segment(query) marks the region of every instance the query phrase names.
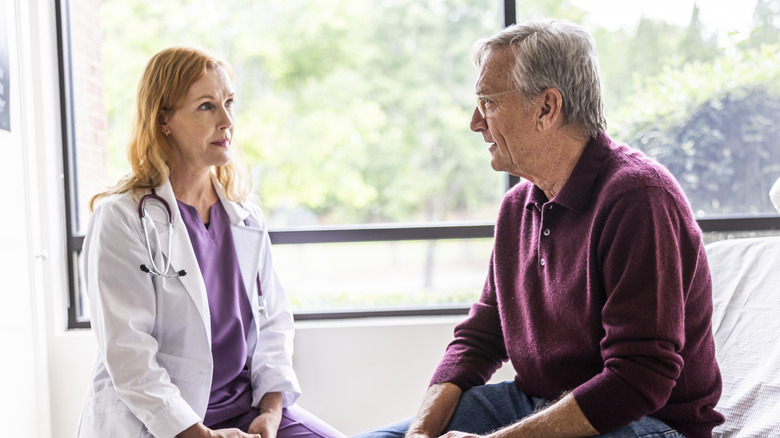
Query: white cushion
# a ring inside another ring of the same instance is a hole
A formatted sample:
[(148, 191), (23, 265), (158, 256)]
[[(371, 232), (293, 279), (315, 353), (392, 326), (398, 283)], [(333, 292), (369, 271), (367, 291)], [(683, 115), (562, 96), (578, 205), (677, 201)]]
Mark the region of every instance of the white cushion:
[(713, 283), (713, 329), (716, 346), (716, 353), (723, 379), (723, 394), (716, 409), (726, 417), (726, 422), (714, 430), (713, 437), (757, 437), (780, 436), (780, 236), (728, 240), (712, 243), (706, 247)]

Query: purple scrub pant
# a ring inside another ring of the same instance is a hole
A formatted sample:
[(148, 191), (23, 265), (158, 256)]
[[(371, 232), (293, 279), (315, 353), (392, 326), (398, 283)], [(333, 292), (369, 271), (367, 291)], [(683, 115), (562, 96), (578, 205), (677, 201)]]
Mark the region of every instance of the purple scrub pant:
[[(346, 436), (322, 420), (297, 405), (293, 405), (283, 410), (282, 417), (277, 436), (277, 438), (346, 438)], [(238, 428), (246, 433), (251, 423), (259, 414), (258, 408), (251, 408), (249, 412), (227, 421), (222, 422), (212, 426), (211, 429)]]

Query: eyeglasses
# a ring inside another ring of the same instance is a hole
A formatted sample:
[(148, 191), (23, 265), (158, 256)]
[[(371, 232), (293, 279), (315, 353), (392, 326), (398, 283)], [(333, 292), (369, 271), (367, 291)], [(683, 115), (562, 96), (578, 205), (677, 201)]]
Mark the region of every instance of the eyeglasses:
[(486, 117), (486, 113), (485, 104), (487, 99), (489, 98), (516, 92), (516, 90), (507, 91), (493, 94), (485, 95), (476, 95), (475, 98), (477, 103), (477, 107), (479, 110), (482, 117)]

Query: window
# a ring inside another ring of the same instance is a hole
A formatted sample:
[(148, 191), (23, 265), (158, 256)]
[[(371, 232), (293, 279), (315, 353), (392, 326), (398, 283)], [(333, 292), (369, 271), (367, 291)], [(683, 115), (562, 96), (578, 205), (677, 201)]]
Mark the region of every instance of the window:
[[(492, 225), (503, 192), (517, 181), (492, 171), (480, 138), (469, 130), (475, 72), (468, 57), (474, 41), (517, 19), (554, 16), (582, 23), (597, 39), (604, 81), (610, 135), (654, 155), (674, 172), (689, 196), (705, 230), (763, 232), (779, 227), (766, 193), (780, 174), (777, 119), (780, 114), (777, 44), (780, 12), (777, 0), (734, 3), (710, 0), (619, 2), (563, 0), (520, 2), (493, 0), (295, 0), (283, 2), (248, 0), (175, 2), (139, 0), (59, 0), (57, 6), (60, 34), (66, 167), (71, 294), (70, 327), (87, 326), (89, 317), (79, 283), (78, 258), (88, 217), (87, 200), (126, 173), (124, 145), (128, 135), (136, 83), (147, 60), (160, 49), (175, 44), (197, 44), (227, 59), (236, 70), (237, 108), (236, 135), (246, 150), (258, 194), (271, 226), (277, 267), (299, 318), (378, 314), (463, 312), (481, 291), (491, 248)], [(724, 120), (733, 122), (735, 130), (725, 130)], [(728, 5), (727, 14), (713, 15)]]

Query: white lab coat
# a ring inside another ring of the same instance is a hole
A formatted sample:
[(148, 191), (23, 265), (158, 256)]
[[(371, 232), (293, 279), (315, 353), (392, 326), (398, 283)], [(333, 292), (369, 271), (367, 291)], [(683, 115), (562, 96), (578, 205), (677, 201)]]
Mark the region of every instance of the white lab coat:
[[(140, 270), (140, 264), (150, 264), (139, 216), (138, 201), (128, 193), (111, 196), (103, 200), (92, 215), (83, 246), (83, 279), (90, 301), (92, 330), (96, 334), (99, 352), (76, 436), (85, 438), (126, 437), (171, 437), (204, 418), (210, 393), (213, 365), (211, 353), (210, 315), (204, 282), (170, 183), (166, 182), (156, 193), (169, 203), (172, 212), (173, 228), (171, 251), (171, 272), (184, 269), (188, 274), (177, 278), (157, 278)], [(273, 270), (269, 237), (262, 211), (255, 205), (240, 205), (226, 199), (222, 187), (214, 180), (214, 186), (229, 217), (240, 268), (254, 315), (248, 341), (248, 363), (250, 367), (254, 407), (267, 392), (282, 392), (284, 407), (293, 404), (300, 394), (299, 384), (292, 367), (293, 321), (287, 298)], [(146, 223), (156, 265), (162, 268), (167, 246), (168, 231), (166, 217), (158, 200), (147, 203)], [(259, 309), (257, 284), (258, 274), (266, 309)]]

